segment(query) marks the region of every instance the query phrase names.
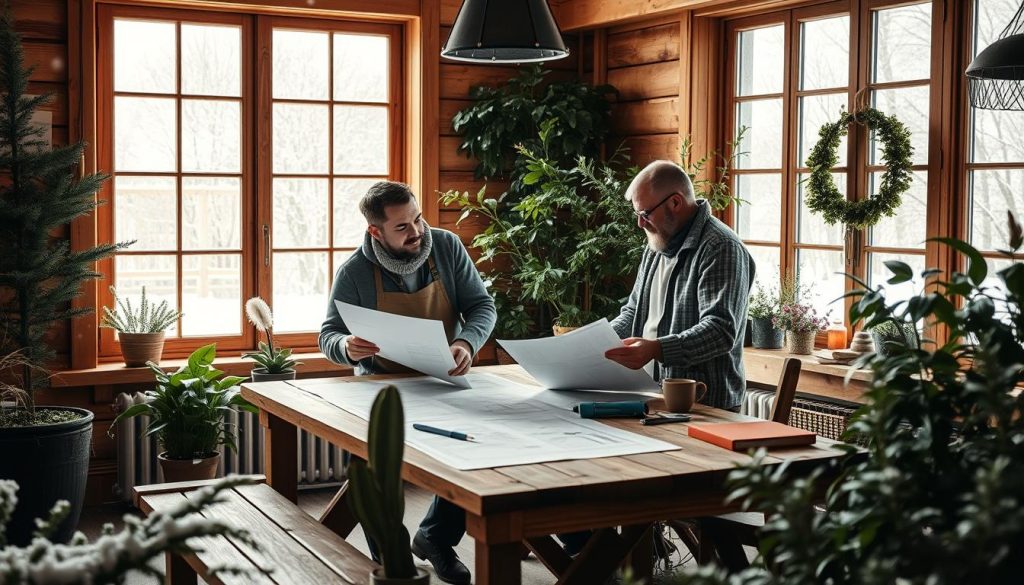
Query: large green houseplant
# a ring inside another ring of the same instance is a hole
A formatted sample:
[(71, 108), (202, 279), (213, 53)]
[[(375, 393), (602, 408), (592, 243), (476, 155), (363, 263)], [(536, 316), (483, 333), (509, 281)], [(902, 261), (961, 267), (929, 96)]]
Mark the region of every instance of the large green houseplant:
[(35, 406), (35, 391), (46, 383), (55, 352), (45, 338), (52, 326), (85, 314), (89, 309), (72, 307), (71, 301), (81, 293), (83, 284), (96, 277), (94, 262), (113, 253), (120, 245), (103, 245), (72, 252), (65, 227), (78, 217), (91, 213), (97, 205), (95, 194), (106, 177), (97, 174), (78, 178), (77, 169), (85, 144), (51, 148), (43, 138), (46, 129), (33, 122), (33, 115), (52, 95), (26, 96), (31, 69), (25, 66), (22, 46), (9, 8), (0, 15), (0, 173), (4, 178), (0, 185), (0, 355), (17, 355), (18, 367), (0, 371), (5, 380), (14, 380), (21, 389), (18, 408), (0, 407), (0, 476), (34, 488), (25, 491), (8, 527), (9, 541), (25, 545), (31, 536), (34, 518), (43, 516), (58, 499), (71, 501), (71, 511), (53, 536), (58, 541), (69, 539), (77, 522), (86, 484), (93, 413), (80, 408)]
[(166, 481), (182, 481), (214, 478), (221, 456), (220, 445), (236, 450), (233, 427), (224, 418), (225, 412), (232, 407), (254, 413), (259, 411), (242, 397), (238, 384), (246, 379), (238, 376), (225, 376), (223, 372), (212, 367), (216, 354), (214, 343), (199, 348), (190, 355), (186, 363), (173, 373), (166, 373), (151, 361), (148, 365), (156, 377), (156, 388), (145, 393), (147, 401), (133, 406), (120, 413), (113, 422), (111, 430), (122, 420), (143, 415), (149, 419), (147, 435), (156, 435), (164, 451), (158, 455)]
[(643, 233), (636, 228), (631, 206), (623, 195), (635, 174), (636, 168), (625, 168), (626, 157), (619, 154), (606, 164), (581, 156), (568, 166), (561, 165), (548, 154), (556, 121), (543, 123), (539, 138), (541, 150), (536, 152), (522, 145), (518, 151), (527, 171), (522, 181), (530, 189), (510, 208), (502, 210), (499, 201), (481, 191), (475, 195), (453, 191), (443, 194), (444, 204), (456, 204), (464, 210), (460, 222), (471, 214), (478, 214), (487, 220), (488, 226), (473, 239), (473, 246), (481, 250), (480, 263), (505, 258), (511, 267), (508, 278), (515, 283), (515, 301), (541, 306), (559, 327), (576, 327), (601, 317), (614, 316), (628, 292), (628, 275), (635, 269), (645, 244)]
[(405, 423), (400, 393), (395, 386), (387, 386), (378, 393), (371, 408), (367, 438), (368, 460), (353, 458), (349, 466), (349, 484), (348, 501), (354, 514), (361, 524), (366, 534), (377, 546), (383, 567), (371, 573), (371, 583), (396, 585), (400, 583), (424, 585), (429, 583), (429, 573), (414, 565), (408, 532), (403, 523), (404, 513), (404, 489), (401, 472), (403, 458)]
[[(939, 279), (911, 299), (888, 304), (883, 289), (867, 287), (852, 293), (857, 299), (850, 316), (870, 327), (886, 322), (944, 326), (950, 335), (945, 343), (890, 343), (891, 353), (868, 355), (859, 365), (870, 368), (873, 374), (865, 405), (855, 416), (847, 433), (867, 440), (867, 458), (849, 458), (839, 465), (825, 497), (826, 512), (815, 512), (815, 478), (793, 479), (754, 463), (732, 473), (733, 495), (752, 509), (768, 513), (760, 548), (766, 564), (729, 577), (713, 567), (678, 579), (689, 584), (722, 583), (944, 584), (1020, 582), (1020, 551), (1024, 549), (1024, 396), (1017, 391), (1024, 378), (1024, 265), (1016, 255), (1024, 244), (1021, 225), (1009, 216), (1010, 247), (1005, 252), (1004, 267), (993, 273), (983, 256), (965, 241), (938, 239), (966, 257), (966, 272)], [(914, 271), (904, 262), (889, 261), (890, 285), (910, 281)], [(921, 278), (937, 277), (937, 271), (927, 270)], [(906, 333), (917, 336), (917, 327)]]

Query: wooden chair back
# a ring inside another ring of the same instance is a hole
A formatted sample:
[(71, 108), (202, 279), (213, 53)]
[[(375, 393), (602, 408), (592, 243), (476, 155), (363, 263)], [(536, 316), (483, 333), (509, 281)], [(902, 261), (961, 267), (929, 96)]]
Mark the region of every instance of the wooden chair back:
[(770, 420), (784, 424), (788, 424), (790, 413), (795, 396), (797, 386), (799, 379), (802, 362), (796, 358), (787, 358), (783, 364), (782, 373), (776, 391), (771, 413)]

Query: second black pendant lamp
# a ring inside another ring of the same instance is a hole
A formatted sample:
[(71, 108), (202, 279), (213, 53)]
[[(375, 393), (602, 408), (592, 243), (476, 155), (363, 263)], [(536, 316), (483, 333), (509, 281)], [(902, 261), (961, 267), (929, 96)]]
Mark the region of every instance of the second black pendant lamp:
[(547, 61), (565, 57), (569, 53), (547, 4), (546, 0), (464, 0), (450, 34), (440, 54), (446, 58), (463, 61), (497, 63), (522, 63)]
[(977, 55), (967, 68), (966, 75), (969, 81), (969, 100), (973, 107), (985, 109), (1024, 111), (1024, 1), (1022, 1), (1014, 16), (996, 40)]

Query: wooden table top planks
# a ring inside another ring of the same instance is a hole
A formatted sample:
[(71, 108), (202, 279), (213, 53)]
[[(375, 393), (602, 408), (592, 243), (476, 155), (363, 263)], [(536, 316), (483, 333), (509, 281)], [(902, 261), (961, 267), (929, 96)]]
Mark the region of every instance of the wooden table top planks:
[[(601, 501), (628, 492), (629, 496), (653, 498), (678, 496), (686, 489), (718, 484), (736, 464), (750, 461), (750, 455), (730, 451), (687, 436), (686, 423), (643, 427), (637, 419), (603, 419), (602, 423), (681, 446), (680, 450), (624, 456), (562, 461), (467, 471), (453, 469), (410, 447), (406, 448), (403, 477), (477, 515), (518, 509)], [(366, 457), (366, 421), (285, 382), (243, 383), (243, 396), (255, 405), (299, 427), (328, 440), (360, 457)], [(802, 461), (814, 463), (841, 455), (833, 441), (819, 437), (814, 446), (770, 450), (765, 464), (777, 464), (788, 459), (794, 469), (800, 470)], [(693, 412), (693, 422), (738, 421), (748, 417), (698, 405)], [(530, 385), (537, 385), (519, 366), (489, 366), (474, 369)], [(368, 376), (364, 377), (303, 380), (302, 384), (343, 383), (379, 378), (383, 384), (396, 376)]]

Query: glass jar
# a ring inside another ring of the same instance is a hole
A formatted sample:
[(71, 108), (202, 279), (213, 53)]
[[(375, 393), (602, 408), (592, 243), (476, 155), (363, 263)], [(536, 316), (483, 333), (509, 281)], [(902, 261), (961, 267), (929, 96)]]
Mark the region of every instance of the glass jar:
[(827, 340), (827, 348), (831, 350), (842, 349), (847, 349), (847, 330), (841, 321), (835, 320), (826, 328)]

